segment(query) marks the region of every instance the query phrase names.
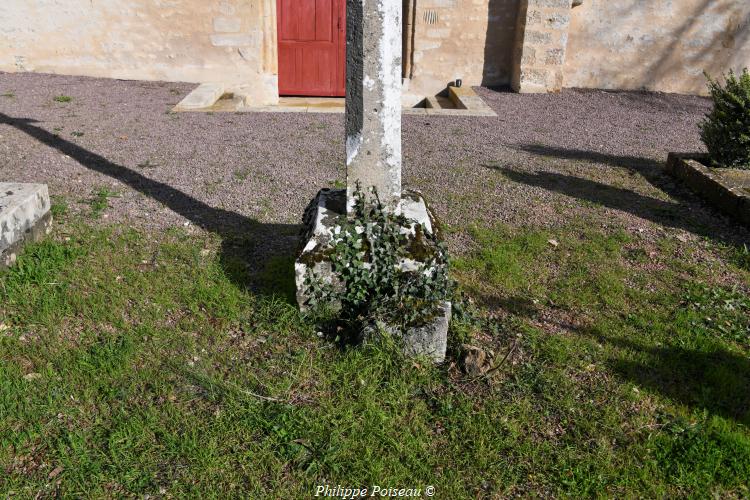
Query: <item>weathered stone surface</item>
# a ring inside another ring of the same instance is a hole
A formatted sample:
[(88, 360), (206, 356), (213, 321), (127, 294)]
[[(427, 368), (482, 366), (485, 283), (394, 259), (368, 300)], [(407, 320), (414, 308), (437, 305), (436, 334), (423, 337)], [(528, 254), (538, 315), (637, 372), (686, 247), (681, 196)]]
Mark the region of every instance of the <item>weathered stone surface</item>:
[[(295, 264), (297, 299), (300, 307), (304, 312), (309, 296), (303, 282), (309, 268), (330, 283), (335, 281), (328, 258), (331, 251), (331, 242), (347, 219), (346, 206), (346, 191), (342, 189), (330, 189), (326, 188), (321, 190), (306, 208), (303, 218), (303, 228), (301, 236), (301, 245)], [(436, 234), (439, 230), (435, 219), (420, 194), (408, 190), (399, 201), (398, 211), (412, 223), (403, 229), (410, 239), (408, 245), (413, 246), (418, 226), (422, 226), (430, 234)], [(407, 268), (412, 266), (407, 258), (402, 265)], [(412, 262), (421, 259), (417, 254)], [(425, 254), (416, 250), (412, 253)]]
[(750, 63), (750, 2), (733, 0), (655, 0), (651, 1), (629, 0), (586, 0), (582, 6), (573, 10), (565, 69), (565, 86), (614, 89), (655, 90), (663, 92), (706, 95), (708, 89), (703, 72), (716, 76), (733, 68), (738, 71)]
[(214, 31), (218, 33), (235, 33), (240, 31), (241, 27), (241, 18), (237, 17), (225, 16), (218, 16), (213, 19), (213, 23)]
[(47, 186), (40, 184), (0, 183), (0, 267), (13, 264), (20, 249), (26, 242), (37, 241), (50, 231), (51, 225), (50, 202)]
[(404, 347), (407, 354), (415, 356), (425, 356), (430, 358), (439, 363), (445, 360), (447, 348), (447, 336), (452, 315), (452, 306), (451, 302), (446, 301), (441, 304), (440, 309), (438, 314), (424, 325), (412, 328), (403, 334)]
[[(157, 1), (109, 0), (103, 1), (81, 0), (1, 0), (0, 8), (0, 71), (26, 71), (123, 79), (180, 82), (221, 82), (226, 84), (253, 83), (258, 93), (255, 100), (270, 94), (278, 94), (278, 88), (269, 77), (278, 73), (276, 0), (201, 0)], [(252, 47), (254, 54), (252, 59), (240, 57), (237, 47)]]
[[(667, 160), (666, 171), (674, 177), (683, 182), (699, 195), (708, 201), (719, 210), (750, 227), (750, 189), (746, 183), (750, 180), (750, 172), (742, 172), (734, 169), (716, 169), (706, 166), (703, 162), (707, 160), (707, 155), (670, 153)], [(721, 171), (726, 170), (726, 174)]]
[(512, 67), (512, 52), (518, 0), (417, 0), (407, 2), (412, 8), (405, 8), (403, 15), (407, 20), (404, 24), (405, 51), (404, 76), (410, 84), (410, 89), (404, 89), (404, 101), (406, 105), (415, 105), (425, 97), (443, 92), (448, 83), (458, 78), (462, 79), (464, 86), (497, 86), (509, 84)]
[(382, 331), (399, 338), (402, 340), (404, 353), (410, 356), (425, 356), (438, 363), (444, 362), (447, 349), (447, 335), (452, 315), (452, 302), (445, 301), (440, 304), (437, 314), (423, 325), (410, 328), (405, 333), (398, 329), (380, 322), (365, 329), (363, 333), (363, 342), (369, 342)]
[(401, 28), (402, 2), (389, 0), (347, 0), (346, 150), (348, 209), (353, 206), (352, 197), (358, 181), (365, 188), (376, 187), (382, 202), (393, 209), (397, 206), (401, 192), (401, 66), (402, 44)]
[[(309, 205), (305, 212), (303, 220), (302, 245), (295, 263), (295, 277), (298, 304), (303, 311), (308, 309), (307, 302), (310, 297), (304, 283), (309, 269), (312, 269), (317, 277), (324, 282), (336, 285), (338, 281), (330, 262), (331, 242), (335, 234), (339, 233), (341, 226), (346, 220), (346, 191), (342, 189), (337, 190), (323, 189)], [(440, 313), (429, 320), (425, 325), (409, 329), (407, 332), (398, 332), (384, 325), (379, 325), (402, 338), (406, 352), (415, 355), (425, 355), (439, 362), (444, 361), (447, 344), (447, 335), (452, 310), (450, 301), (441, 304)], [(408, 235), (411, 258), (406, 258), (400, 265), (405, 269), (413, 269), (426, 257), (431, 254), (422, 248), (417, 236), (421, 228), (431, 234), (436, 234), (439, 230), (437, 222), (422, 197), (418, 193), (410, 191), (404, 194), (399, 203), (398, 211), (412, 222), (402, 231)], [(329, 304), (334, 310), (339, 304)]]
[(308, 206), (303, 216), (303, 230), (301, 236), (302, 245), (295, 263), (295, 277), (297, 301), (301, 310), (306, 312), (309, 294), (305, 284), (308, 269), (312, 269), (323, 282), (332, 283), (337, 281), (327, 257), (334, 234), (346, 220), (346, 191), (342, 189), (331, 190), (326, 188), (321, 190)]
[(212, 34), (210, 38), (213, 45), (217, 47), (252, 47), (256, 49), (259, 47), (262, 40), (262, 33), (258, 32), (253, 33), (224, 33)]

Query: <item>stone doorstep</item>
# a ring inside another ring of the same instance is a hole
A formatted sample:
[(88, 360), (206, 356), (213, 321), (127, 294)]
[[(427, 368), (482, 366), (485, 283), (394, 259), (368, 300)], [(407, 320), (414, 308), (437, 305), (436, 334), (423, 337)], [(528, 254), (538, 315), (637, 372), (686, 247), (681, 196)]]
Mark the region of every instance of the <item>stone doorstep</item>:
[(405, 108), (401, 111), (403, 115), (416, 115), (439, 116), (456, 116), (479, 117), (496, 117), (497, 115), (494, 111), (490, 110), (485, 112), (465, 109), (444, 109), (422, 108)]
[(0, 267), (6, 267), (14, 263), (18, 254), (26, 243), (38, 241), (50, 232), (52, 220), (50, 210), (51, 206), (47, 186), (42, 184), (0, 183)]
[[(477, 106), (465, 107), (457, 109), (448, 109), (437, 107), (413, 108), (402, 108), (402, 115), (456, 116), (495, 117), (498, 115), (477, 96), (476, 98), (481, 101), (482, 106)], [(290, 113), (336, 113), (343, 114), (346, 110), (342, 107), (300, 106), (291, 106), (269, 105), (268, 106), (246, 107), (239, 107), (234, 111), (241, 112)]]
[[(228, 102), (226, 106), (217, 105), (226, 92), (225, 86), (220, 84), (210, 84), (206, 83), (198, 86), (173, 108), (171, 112), (234, 112), (293, 113), (319, 113), (332, 114), (345, 112), (344, 106), (334, 106), (308, 105), (292, 106), (283, 104), (258, 106), (248, 105), (249, 98), (245, 96), (237, 96)], [(402, 115), (474, 116), (487, 117), (494, 117), (498, 115), (469, 87), (449, 87), (449, 95), (457, 109), (445, 109), (440, 106), (436, 97), (427, 97), (428, 107), (422, 108), (414, 108), (408, 107), (402, 108)]]
[(731, 176), (725, 176), (704, 164), (699, 160), (705, 160), (709, 156), (702, 154), (670, 153), (666, 164), (665, 171), (688, 186), (699, 195), (711, 203), (714, 207), (737, 220), (750, 228), (750, 193), (743, 183), (731, 180)]
[(458, 110), (463, 110), (475, 113), (479, 116), (497, 116), (496, 114), (471, 87), (461, 87), (449, 86), (448, 89), (449, 98), (451, 99)]
[[(327, 247), (338, 225), (346, 218), (346, 189), (326, 189), (320, 191), (314, 200), (308, 205), (303, 218), (302, 246), (295, 262), (295, 280), (297, 292), (297, 300), (301, 310), (306, 311), (304, 304), (307, 299), (304, 287), (304, 283), (309, 263), (314, 262), (313, 269), (329, 283), (334, 281), (330, 264), (323, 259), (316, 258), (316, 253)], [(444, 361), (447, 347), (447, 334), (452, 312), (451, 302), (446, 302), (441, 305), (439, 314), (425, 325), (410, 329), (401, 336), (405, 344), (405, 352), (411, 355), (424, 355), (438, 362)], [(437, 230), (437, 223), (421, 195), (413, 190), (404, 193), (400, 203), (401, 212), (405, 217), (423, 225), (430, 234)], [(414, 235), (414, 226), (404, 229)], [(405, 262), (401, 265), (408, 266), (410, 262)]]
[(212, 106), (224, 95), (225, 89), (224, 85), (216, 83), (205, 83), (200, 85), (192, 91), (172, 109), (176, 112), (183, 111), (193, 111), (208, 108)]
[(425, 108), (434, 109), (439, 109), (442, 107), (441, 106), (438, 100), (437, 96), (429, 96), (425, 98)]

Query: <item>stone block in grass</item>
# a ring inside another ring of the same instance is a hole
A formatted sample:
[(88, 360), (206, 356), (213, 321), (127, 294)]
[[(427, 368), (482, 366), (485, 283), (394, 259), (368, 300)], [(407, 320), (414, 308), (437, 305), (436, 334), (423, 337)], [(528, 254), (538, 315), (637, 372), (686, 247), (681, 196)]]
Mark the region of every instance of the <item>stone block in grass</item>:
[(50, 210), (51, 206), (47, 186), (43, 184), (0, 183), (0, 267), (6, 267), (13, 264), (24, 245), (28, 243), (41, 240), (51, 229), (52, 218)]

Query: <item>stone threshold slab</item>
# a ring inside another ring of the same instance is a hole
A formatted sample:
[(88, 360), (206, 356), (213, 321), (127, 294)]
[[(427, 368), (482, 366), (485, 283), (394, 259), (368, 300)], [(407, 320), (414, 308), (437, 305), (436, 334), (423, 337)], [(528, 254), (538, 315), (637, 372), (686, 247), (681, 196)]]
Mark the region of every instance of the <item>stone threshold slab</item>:
[[(330, 98), (282, 97), (277, 105), (252, 106), (247, 104), (248, 100), (246, 96), (227, 97), (224, 87), (212, 84), (202, 84), (173, 108), (172, 112), (195, 112), (218, 113), (222, 112), (245, 113), (335, 113), (343, 114), (345, 110), (345, 98)], [(449, 97), (455, 108), (448, 108), (440, 107), (436, 98), (426, 98), (426, 107), (402, 107), (402, 115), (441, 116), (469, 116), (494, 117), (498, 115), (469, 87), (449, 87)]]
[(4, 183), (0, 183), (0, 268), (9, 266), (15, 263), (18, 254), (25, 244), (41, 240), (51, 229), (52, 218), (50, 210), (51, 206), (47, 186), (42, 184)]
[(497, 116), (496, 114), (471, 87), (462, 87), (448, 86), (448, 95), (450, 99), (454, 104), (457, 112), (463, 110), (480, 116)]
[[(265, 106), (261, 107), (253, 107), (241, 108), (234, 110), (234, 112), (247, 113), (308, 113), (343, 114), (345, 109), (333, 108), (325, 108), (314, 106), (307, 107), (287, 106)], [(421, 108), (402, 108), (402, 115), (441, 116), (468, 116), (497, 117), (496, 113), (490, 110), (489, 112), (464, 109), (443, 109)]]
[(192, 91), (172, 109), (176, 112), (183, 111), (196, 111), (211, 107), (224, 96), (225, 89), (222, 84), (212, 83), (205, 83), (200, 85)]
[(707, 160), (709, 156), (702, 154), (669, 153), (665, 171), (682, 182), (697, 194), (708, 201), (711, 205), (750, 228), (750, 171), (735, 169), (719, 169), (706, 166), (703, 162)]

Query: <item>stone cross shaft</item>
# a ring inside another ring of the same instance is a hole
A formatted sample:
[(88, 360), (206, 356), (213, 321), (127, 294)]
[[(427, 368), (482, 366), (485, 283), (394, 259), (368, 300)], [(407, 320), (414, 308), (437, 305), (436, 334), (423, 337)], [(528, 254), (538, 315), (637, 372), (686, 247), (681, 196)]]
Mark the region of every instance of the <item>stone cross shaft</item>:
[(357, 181), (365, 192), (375, 186), (382, 202), (392, 210), (398, 210), (401, 193), (401, 114), (402, 0), (347, 0), (346, 121), (347, 212), (353, 207), (353, 194)]

